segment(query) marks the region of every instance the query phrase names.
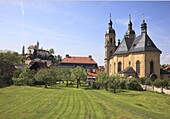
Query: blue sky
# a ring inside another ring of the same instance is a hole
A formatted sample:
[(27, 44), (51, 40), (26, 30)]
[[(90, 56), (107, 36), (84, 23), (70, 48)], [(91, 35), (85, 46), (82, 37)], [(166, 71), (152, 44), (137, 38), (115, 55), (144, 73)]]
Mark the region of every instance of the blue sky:
[(122, 2), (104, 1), (82, 2), (79, 1), (75, 2), (64, 1), (66, 2), (48, 0), (40, 1), (26, 0), (21, 1), (1, 0), (0, 3), (0, 49), (7, 49), (16, 51), (21, 53), (22, 46), (25, 45), (26, 49), (30, 44), (36, 44), (37, 40), (40, 42), (40, 47), (47, 49), (54, 48), (56, 54), (60, 54), (64, 58), (66, 53), (72, 56), (85, 56), (92, 55), (96, 62), (100, 65), (104, 65), (104, 49), (105, 33), (107, 29), (107, 25), (109, 20), (109, 13), (112, 13), (113, 26), (116, 32), (116, 39), (122, 39), (127, 29), (128, 19), (129, 14), (131, 14), (133, 24), (133, 28), (135, 31), (137, 36), (140, 35), (140, 26), (142, 22), (142, 15), (144, 12), (145, 16), (146, 22), (148, 26), (148, 33), (151, 38), (159, 49), (161, 49), (163, 53), (161, 55), (161, 63), (170, 64), (170, 49), (169, 51), (170, 43), (170, 1), (164, 2)]

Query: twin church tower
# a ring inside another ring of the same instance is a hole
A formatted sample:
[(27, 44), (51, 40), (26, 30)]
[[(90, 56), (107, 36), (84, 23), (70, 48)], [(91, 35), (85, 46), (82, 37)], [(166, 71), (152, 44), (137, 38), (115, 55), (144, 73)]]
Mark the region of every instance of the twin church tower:
[(128, 28), (121, 42), (119, 39), (117, 45), (116, 44), (116, 33), (113, 27), (112, 26), (111, 13), (110, 15), (110, 19), (108, 24), (108, 28), (105, 35), (105, 72), (109, 74), (109, 75), (116, 74), (122, 74), (126, 76), (141, 77), (159, 78), (160, 76), (160, 56), (161, 52), (156, 46), (148, 35), (147, 32), (147, 25), (144, 18), (143, 19), (141, 26), (141, 34), (138, 36), (136, 36), (135, 32), (132, 27), (132, 23), (130, 14), (129, 19)]

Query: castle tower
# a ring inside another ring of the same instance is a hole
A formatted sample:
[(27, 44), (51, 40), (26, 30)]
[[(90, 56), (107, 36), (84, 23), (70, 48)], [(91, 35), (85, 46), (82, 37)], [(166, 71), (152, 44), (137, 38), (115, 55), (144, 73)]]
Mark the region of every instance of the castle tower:
[(116, 45), (115, 36), (116, 36), (115, 31), (112, 27), (112, 23), (113, 25), (111, 18), (111, 13), (110, 15), (110, 20), (108, 24), (108, 28), (105, 35), (105, 72), (109, 74), (110, 65), (109, 61), (110, 63), (110, 59), (114, 53), (116, 49)]
[(39, 49), (39, 41), (37, 41), (37, 49)]
[(25, 53), (25, 46), (23, 46), (22, 49), (22, 54), (24, 57)]
[(129, 15), (129, 21), (128, 26), (128, 30), (126, 31), (125, 38), (129, 38), (134, 39), (135, 37), (135, 32), (132, 28), (131, 15)]

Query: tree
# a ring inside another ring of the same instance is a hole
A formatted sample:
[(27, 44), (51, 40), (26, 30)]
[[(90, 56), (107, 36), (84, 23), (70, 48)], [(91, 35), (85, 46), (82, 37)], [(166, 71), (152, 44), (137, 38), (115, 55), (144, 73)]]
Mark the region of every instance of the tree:
[(115, 94), (120, 83), (120, 79), (123, 78), (119, 75), (111, 75), (111, 77), (113, 88), (114, 89), (113, 91)]
[(142, 88), (138, 80), (134, 78), (132, 78), (128, 80), (126, 86), (127, 84), (127, 89), (130, 90), (142, 90)]
[(170, 86), (169, 85), (169, 83), (168, 79), (156, 79), (154, 82), (154, 86), (159, 87), (161, 87), (161, 91), (163, 94), (163, 88)]
[(13, 74), (16, 69), (15, 70), (15, 65), (18, 64), (22, 64), (24, 63), (24, 59), (23, 56), (22, 56), (16, 52), (6, 50), (2, 51), (1, 49), (0, 54), (0, 68), (3, 81), (4, 85), (3, 83), (4, 87), (6, 85), (11, 85), (13, 83), (12, 80)]
[(52, 54), (56, 53), (55, 52), (53, 48), (52, 48), (48, 50), (50, 51), (49, 52)]
[(63, 68), (62, 70), (63, 80), (67, 81), (66, 82), (66, 86), (68, 87), (68, 82), (71, 78), (71, 69), (67, 68)]
[(83, 80), (83, 81), (87, 80), (87, 75), (84, 70), (83, 68), (78, 66), (78, 67), (72, 69), (71, 72), (71, 77), (72, 79), (77, 81), (77, 87), (78, 89), (80, 84), (81, 86), (80, 81)]
[(98, 86), (99, 89), (101, 85), (103, 88), (103, 85), (108, 92), (108, 84), (110, 80), (110, 78), (107, 73), (103, 72), (99, 72), (98, 75), (98, 77), (95, 83), (98, 83), (99, 84), (99, 88)]
[(49, 87), (47, 86), (53, 84), (57, 81), (54, 80), (53, 74), (52, 76), (53, 73), (51, 69), (40, 69), (35, 75), (35, 77), (36, 81), (40, 83), (41, 82), (45, 84), (45, 88)]
[(34, 79), (35, 71), (33, 70), (31, 70), (27, 68), (25, 68), (22, 72), (18, 72), (20, 71), (16, 72), (16, 73), (13, 77), (14, 84), (19, 85), (34, 85), (35, 80)]

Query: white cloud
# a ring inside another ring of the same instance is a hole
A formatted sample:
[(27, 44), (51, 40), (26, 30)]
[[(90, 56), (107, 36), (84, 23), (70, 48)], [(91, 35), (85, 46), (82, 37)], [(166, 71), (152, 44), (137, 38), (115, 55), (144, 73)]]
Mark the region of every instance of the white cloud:
[(129, 19), (115, 19), (115, 23), (118, 23), (116, 24), (127, 26), (128, 20)]
[(166, 54), (168, 55), (162, 55), (161, 58), (161, 64), (170, 64), (170, 54)]

